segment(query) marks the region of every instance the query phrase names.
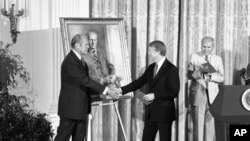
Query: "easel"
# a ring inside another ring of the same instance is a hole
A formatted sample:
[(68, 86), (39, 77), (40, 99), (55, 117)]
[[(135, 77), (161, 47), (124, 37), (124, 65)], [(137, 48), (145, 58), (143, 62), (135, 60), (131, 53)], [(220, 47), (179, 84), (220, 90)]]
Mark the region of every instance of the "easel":
[[(118, 108), (116, 104), (118, 102), (113, 102), (113, 101), (109, 103), (99, 103), (91, 104), (91, 106), (101, 106), (114, 105), (115, 111), (117, 115), (120, 125), (122, 129), (123, 135), (125, 139), (125, 141), (127, 141), (127, 139), (123, 124), (121, 118)], [(92, 116), (90, 113), (88, 116), (87, 130), (86, 139), (85, 141), (91, 141), (91, 124)]]

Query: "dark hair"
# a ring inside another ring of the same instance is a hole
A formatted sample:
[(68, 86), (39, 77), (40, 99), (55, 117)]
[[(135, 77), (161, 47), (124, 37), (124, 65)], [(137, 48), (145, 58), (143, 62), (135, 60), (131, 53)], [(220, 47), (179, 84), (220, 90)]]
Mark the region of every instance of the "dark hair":
[(166, 47), (164, 43), (162, 41), (156, 40), (157, 41), (153, 41), (149, 43), (149, 47), (154, 47), (157, 52), (160, 52), (160, 55), (165, 56), (166, 54)]

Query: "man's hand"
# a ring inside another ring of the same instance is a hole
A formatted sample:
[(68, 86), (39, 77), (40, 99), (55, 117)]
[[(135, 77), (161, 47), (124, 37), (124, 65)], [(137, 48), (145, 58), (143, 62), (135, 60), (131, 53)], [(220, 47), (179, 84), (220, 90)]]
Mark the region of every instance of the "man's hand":
[(206, 81), (204, 79), (200, 79), (196, 81), (201, 85), (203, 89), (206, 89), (207, 87)]
[(188, 71), (187, 75), (189, 78), (190, 79), (195, 79), (196, 80), (202, 78), (201, 69), (200, 71), (200, 66), (190, 64), (188, 67)]
[(145, 94), (147, 95), (143, 96), (143, 100), (148, 102), (154, 100), (155, 98), (155, 97), (154, 93), (148, 93), (150, 94)]
[(119, 97), (119, 95), (121, 95), (118, 91), (113, 88), (114, 89), (110, 89), (110, 87), (107, 92), (108, 96), (109, 96), (114, 99), (118, 99)]
[(200, 65), (200, 69), (201, 73), (205, 74), (209, 72), (209, 69), (205, 67), (201, 66)]
[(206, 84), (207, 83), (210, 82), (211, 78), (212, 73), (211, 75), (211, 73), (208, 73), (204, 75), (205, 79)]
[(122, 95), (122, 91), (121, 88), (112, 87), (111, 89), (117, 92), (118, 93), (120, 94), (118, 95)]

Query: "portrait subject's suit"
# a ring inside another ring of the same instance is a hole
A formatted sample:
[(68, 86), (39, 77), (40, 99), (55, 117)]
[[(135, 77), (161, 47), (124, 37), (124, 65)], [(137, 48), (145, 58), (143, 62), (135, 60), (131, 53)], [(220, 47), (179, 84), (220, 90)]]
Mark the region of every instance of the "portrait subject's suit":
[[(194, 141), (214, 141), (215, 139), (215, 133), (214, 120), (210, 112), (209, 111), (209, 105), (212, 104), (217, 95), (219, 91), (219, 87), (218, 84), (224, 81), (224, 72), (223, 63), (221, 57), (213, 54), (212, 54), (208, 56), (208, 62), (215, 68), (216, 72), (211, 74), (211, 78), (209, 82), (204, 87), (199, 81), (199, 79), (204, 79), (202, 75), (198, 70), (193, 71), (191, 75), (189, 75), (189, 79), (193, 80), (191, 82), (189, 96), (189, 103), (191, 106), (191, 115), (193, 122), (193, 129), (194, 129), (193, 133)], [(191, 54), (190, 65), (195, 66), (200, 66), (205, 63), (207, 62), (204, 55), (200, 52), (194, 54)]]
[(98, 62), (96, 61), (90, 51), (89, 50), (88, 54), (82, 56), (88, 65), (89, 69), (89, 74), (92, 79), (98, 82), (100, 82), (100, 78), (102, 78), (106, 77), (115, 73), (115, 69), (113, 63), (112, 65), (107, 57), (106, 53), (101, 49), (97, 49), (97, 52)]
[(55, 141), (63, 141), (64, 138), (68, 138), (68, 141), (72, 133), (72, 140), (75, 141), (81, 140), (85, 135), (87, 114), (90, 113), (90, 90), (93, 90), (100, 94), (104, 91), (105, 87), (94, 81), (90, 79), (88, 72), (88, 68), (86, 64), (83, 64), (73, 51), (70, 52), (65, 58), (62, 64), (61, 69), (61, 89), (59, 98), (58, 113), (60, 117), (60, 125), (58, 128), (58, 132)]
[(162, 65), (154, 78), (154, 70), (156, 63), (149, 65), (141, 77), (136, 80), (125, 86), (121, 87), (123, 95), (129, 92), (134, 91), (140, 88), (145, 84), (149, 86), (146, 94), (150, 93), (154, 93), (155, 98), (151, 104), (146, 105), (145, 118), (145, 124), (143, 134), (143, 141), (154, 141), (156, 134), (157, 130), (159, 130), (160, 136), (160, 141), (171, 140), (171, 127), (172, 123), (176, 118), (174, 98), (178, 96), (180, 83), (179, 78), (178, 69), (171, 63), (166, 59)]

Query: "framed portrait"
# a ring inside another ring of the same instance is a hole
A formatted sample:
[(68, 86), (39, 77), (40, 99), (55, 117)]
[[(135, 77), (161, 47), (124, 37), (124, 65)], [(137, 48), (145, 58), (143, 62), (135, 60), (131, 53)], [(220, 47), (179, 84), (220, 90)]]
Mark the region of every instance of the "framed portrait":
[[(93, 32), (97, 34), (97, 43), (96, 48), (102, 50), (109, 61), (114, 66), (115, 70), (116, 76), (119, 76), (121, 86), (128, 84), (131, 80), (131, 75), (130, 71), (131, 69), (128, 50), (127, 41), (125, 31), (124, 23), (123, 19), (119, 18), (100, 19), (98, 18), (94, 19), (84, 18), (72, 18), (62, 17), (61, 19), (60, 17), (61, 32), (63, 44), (64, 55), (66, 56), (69, 52), (71, 48), (70, 43), (74, 35), (79, 34), (84, 34), (88, 35), (88, 33)], [(104, 61), (101, 58), (100, 61)]]

